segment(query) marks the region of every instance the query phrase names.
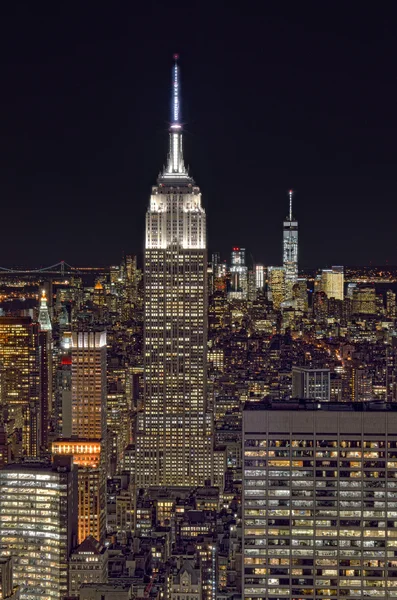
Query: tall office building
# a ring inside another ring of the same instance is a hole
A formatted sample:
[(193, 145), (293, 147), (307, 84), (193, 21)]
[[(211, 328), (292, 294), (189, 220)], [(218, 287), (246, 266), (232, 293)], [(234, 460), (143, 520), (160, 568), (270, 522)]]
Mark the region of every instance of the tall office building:
[(248, 269), (246, 265), (245, 252), (245, 248), (234, 247), (231, 254), (231, 260), (230, 275), (231, 279), (230, 284), (229, 298), (234, 299), (239, 299), (243, 300), (247, 299), (248, 293)]
[(247, 405), (243, 415), (243, 441), (244, 463), (243, 490), (243, 544), (244, 552), (243, 595), (244, 600), (287, 598), (395, 598), (397, 593), (397, 412), (392, 405), (373, 403), (365, 404), (321, 403), (317, 401), (290, 401)]
[(124, 276), (123, 297), (123, 319), (128, 320), (133, 318), (133, 312), (138, 303), (138, 296), (139, 274), (140, 272), (137, 267), (137, 257), (134, 255), (126, 255), (124, 260), (123, 269)]
[(30, 317), (0, 317), (0, 401), (2, 416), (6, 424), (6, 432), (9, 437), (14, 431), (22, 432), (22, 445), (19, 452), (27, 456), (38, 456), (40, 447), (40, 414), (39, 407), (40, 377), (38, 339), (39, 328), (37, 324), (33, 323)]
[(322, 401), (330, 401), (330, 370), (327, 368), (320, 369), (314, 368), (293, 366), (292, 371), (292, 397), (295, 398), (316, 399)]
[(277, 267), (269, 266), (268, 269), (268, 298), (273, 302), (273, 306), (275, 310), (280, 310), (281, 304), (286, 298), (286, 273), (284, 267)]
[(249, 270), (247, 276), (247, 298), (248, 302), (254, 302), (257, 298), (256, 276), (256, 272), (253, 270)]
[(106, 431), (106, 332), (73, 332), (72, 337), (72, 437), (79, 439), (104, 440)]
[(397, 402), (397, 348), (392, 346), (386, 346), (386, 398), (388, 402)]
[(255, 275), (256, 287), (257, 289), (262, 291), (264, 289), (265, 281), (265, 269), (264, 265), (257, 264), (256, 266), (255, 264)]
[(182, 146), (183, 137), (180, 104), (180, 78), (177, 55), (172, 71), (172, 104), (168, 160), (153, 189), (146, 218), (145, 259), (145, 318), (144, 341), (145, 367), (145, 396), (144, 411), (138, 415), (137, 424), (136, 453), (137, 485), (142, 488), (151, 485), (200, 485), (212, 477), (212, 423), (207, 410), (206, 378), (207, 374), (207, 276), (206, 215), (201, 203), (201, 193), (185, 167)]
[(294, 289), (294, 294), (296, 298), (298, 308), (305, 312), (308, 310), (308, 299), (307, 280), (303, 278), (298, 278), (297, 285)]
[(337, 300), (344, 300), (344, 275), (343, 266), (332, 266), (332, 269), (326, 269), (322, 270), (320, 283), (321, 289), (327, 296), (328, 299), (333, 298)]
[(374, 286), (361, 285), (356, 287), (353, 291), (352, 306), (352, 310), (353, 314), (374, 315), (376, 314), (376, 291)]
[(326, 293), (323, 291), (315, 291), (313, 295), (312, 302), (312, 307), (313, 315), (316, 321), (320, 323), (325, 321), (328, 316), (328, 299)]
[(219, 280), (222, 275), (221, 272), (220, 253), (216, 252), (212, 254), (211, 261), (208, 266), (208, 295), (212, 296), (219, 285)]
[(386, 294), (386, 314), (388, 318), (395, 319), (396, 317), (396, 293), (389, 289)]
[(60, 347), (58, 357), (58, 366), (55, 373), (56, 386), (54, 414), (57, 437), (70, 438), (72, 434), (72, 356), (71, 354), (72, 332), (66, 332), (62, 334), (60, 341)]
[(40, 443), (41, 451), (45, 453), (49, 450), (48, 440), (49, 436), (50, 418), (53, 413), (52, 398), (52, 375), (53, 371), (52, 356), (52, 326), (45, 292), (43, 289), (41, 298), (38, 319), (39, 326), (40, 330), (38, 336), (40, 385), (39, 392), (40, 420)]
[(71, 376), (72, 389), (71, 424), (71, 437), (59, 439), (53, 443), (52, 448), (55, 455), (72, 455), (75, 463), (78, 467), (78, 540), (80, 544), (89, 534), (101, 542), (104, 538), (106, 523), (106, 484), (107, 464), (106, 441), (106, 332), (72, 332), (71, 344), (72, 371)]
[(289, 213), (283, 224), (283, 266), (285, 270), (285, 299), (289, 301), (292, 297), (292, 289), (298, 278), (298, 221), (293, 217), (292, 208), (293, 191), (289, 190)]
[(29, 462), (9, 464), (0, 470), (0, 556), (13, 556), (14, 562), (14, 583), (20, 586), (21, 598), (25, 600), (61, 600), (68, 592), (68, 560), (76, 535), (76, 500), (77, 482), (75, 469), (70, 457), (56, 457), (52, 466), (44, 462)]
[(216, 278), (220, 277), (222, 275), (220, 271), (221, 262), (220, 253), (215, 251), (212, 255), (211, 260), (211, 264), (214, 276)]
[(226, 262), (217, 264), (216, 271), (214, 279), (214, 292), (220, 292), (224, 293), (227, 288), (227, 282), (228, 278), (227, 267)]
[(52, 326), (49, 312), (48, 307), (46, 294), (44, 288), (42, 294), (40, 301), (39, 313), (38, 318), (38, 323), (39, 321), (41, 331), (52, 331)]

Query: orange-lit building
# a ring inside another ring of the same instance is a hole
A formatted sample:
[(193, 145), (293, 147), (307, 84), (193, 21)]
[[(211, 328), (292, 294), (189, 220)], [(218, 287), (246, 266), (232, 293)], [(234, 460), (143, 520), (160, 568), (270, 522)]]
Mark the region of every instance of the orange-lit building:
[(78, 538), (79, 544), (90, 535), (101, 541), (104, 537), (106, 524), (106, 337), (106, 332), (81, 332), (72, 334), (72, 438), (56, 440), (52, 445), (53, 455), (72, 455), (74, 463), (78, 465)]

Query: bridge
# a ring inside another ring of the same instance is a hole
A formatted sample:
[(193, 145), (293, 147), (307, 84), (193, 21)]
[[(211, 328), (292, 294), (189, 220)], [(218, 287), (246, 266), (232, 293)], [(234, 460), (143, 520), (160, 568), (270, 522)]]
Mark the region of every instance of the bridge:
[(15, 268), (0, 267), (0, 274), (20, 275), (56, 275), (67, 276), (83, 274), (87, 274), (94, 272), (104, 271), (105, 267), (74, 267), (70, 265), (65, 261), (61, 261), (56, 264), (35, 269)]

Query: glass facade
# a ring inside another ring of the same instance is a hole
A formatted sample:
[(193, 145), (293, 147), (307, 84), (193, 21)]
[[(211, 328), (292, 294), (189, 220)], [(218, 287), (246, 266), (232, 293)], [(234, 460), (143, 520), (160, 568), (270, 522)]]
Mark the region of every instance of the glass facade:
[(25, 600), (46, 600), (61, 599), (67, 592), (67, 562), (71, 544), (72, 524), (71, 514), (74, 504), (74, 483), (72, 472), (65, 469), (58, 471), (38, 465), (30, 467), (15, 464), (6, 467), (0, 471), (0, 535), (2, 554), (14, 556), (14, 583), (20, 586), (21, 597)]
[(327, 298), (333, 298), (339, 300), (344, 300), (344, 276), (343, 267), (339, 266), (336, 266), (331, 269), (323, 269), (321, 276), (321, 289), (327, 296)]

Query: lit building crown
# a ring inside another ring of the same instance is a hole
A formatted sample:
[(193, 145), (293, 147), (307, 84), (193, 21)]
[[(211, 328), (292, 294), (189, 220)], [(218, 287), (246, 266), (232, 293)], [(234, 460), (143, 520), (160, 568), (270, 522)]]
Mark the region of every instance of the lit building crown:
[(205, 212), (201, 205), (201, 194), (193, 179), (189, 176), (184, 164), (182, 145), (182, 134), (179, 67), (177, 61), (179, 55), (174, 55), (174, 62), (172, 74), (171, 120), (169, 138), (170, 142), (167, 164), (159, 177), (157, 186), (153, 187), (149, 207), (146, 218), (146, 249), (165, 249), (177, 245), (184, 249), (204, 249), (206, 245), (206, 233)]
[(42, 290), (42, 294), (41, 299), (38, 320), (39, 324), (42, 331), (52, 331), (52, 326), (48, 309), (47, 303), (47, 299), (46, 295), (45, 290)]

